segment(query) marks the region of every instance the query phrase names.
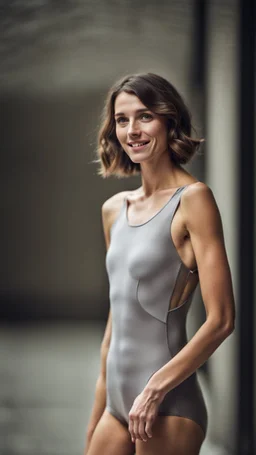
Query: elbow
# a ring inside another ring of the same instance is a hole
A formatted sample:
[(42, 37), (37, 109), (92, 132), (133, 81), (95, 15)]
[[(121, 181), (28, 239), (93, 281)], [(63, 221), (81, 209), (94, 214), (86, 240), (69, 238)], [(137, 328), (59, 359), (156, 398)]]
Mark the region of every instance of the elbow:
[(225, 319), (224, 327), (223, 328), (224, 332), (226, 335), (227, 336), (231, 335), (235, 329), (235, 320), (236, 314), (234, 306), (228, 313), (228, 314)]
[(223, 323), (222, 327), (222, 331), (224, 338), (226, 338), (233, 333), (233, 332), (235, 328), (235, 323), (234, 318), (229, 318)]
[(214, 332), (219, 340), (223, 341), (229, 336), (232, 334), (235, 328), (235, 319), (232, 315), (227, 317), (220, 318), (211, 321), (211, 324), (213, 328)]

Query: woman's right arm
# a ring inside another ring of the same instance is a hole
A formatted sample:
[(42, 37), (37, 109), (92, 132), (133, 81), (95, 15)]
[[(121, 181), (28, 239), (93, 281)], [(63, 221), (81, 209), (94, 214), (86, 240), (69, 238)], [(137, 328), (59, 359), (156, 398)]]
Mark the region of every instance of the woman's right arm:
[[(112, 323), (111, 318), (111, 311), (109, 310), (108, 319), (103, 339), (101, 345), (101, 360), (100, 373), (96, 383), (95, 398), (87, 429), (86, 444), (84, 455), (86, 455), (88, 450), (91, 439), (97, 425), (106, 407), (106, 362), (110, 344)], [(110, 242), (110, 230), (113, 223), (118, 215), (124, 200), (124, 191), (107, 200), (102, 207), (102, 222), (106, 246), (106, 250), (108, 250)]]

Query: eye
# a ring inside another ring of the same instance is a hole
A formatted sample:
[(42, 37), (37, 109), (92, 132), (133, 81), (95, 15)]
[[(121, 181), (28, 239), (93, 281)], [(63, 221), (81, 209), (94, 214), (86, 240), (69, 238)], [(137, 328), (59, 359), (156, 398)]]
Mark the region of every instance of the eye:
[(149, 113), (142, 113), (141, 115), (141, 119), (146, 120), (150, 120), (154, 117)]
[(119, 117), (116, 119), (116, 123), (121, 124), (129, 122), (128, 121), (128, 119), (124, 117), (120, 117), (122, 116)]

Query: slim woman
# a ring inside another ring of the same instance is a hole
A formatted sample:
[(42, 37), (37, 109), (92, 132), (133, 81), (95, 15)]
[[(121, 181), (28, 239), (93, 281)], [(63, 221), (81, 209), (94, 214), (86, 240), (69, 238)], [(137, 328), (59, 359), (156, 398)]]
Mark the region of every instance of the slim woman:
[[(106, 264), (110, 288), (110, 311), (101, 349), (101, 370), (96, 389), (96, 395), (87, 433), (86, 455), (163, 455), (198, 455), (207, 430), (207, 413), (196, 371), (234, 329), (234, 302), (231, 277), (225, 249), (220, 215), (211, 190), (182, 167), (195, 153), (202, 141), (191, 138), (191, 119), (185, 103), (173, 85), (161, 77), (150, 73), (125, 77), (110, 90), (106, 103), (103, 122), (99, 137), (99, 158), (102, 176), (140, 174), (141, 186), (133, 191), (126, 191), (116, 194), (105, 202), (102, 209), (104, 230), (107, 248)], [(186, 337), (186, 318), (195, 289), (200, 284), (207, 319), (189, 342)]]

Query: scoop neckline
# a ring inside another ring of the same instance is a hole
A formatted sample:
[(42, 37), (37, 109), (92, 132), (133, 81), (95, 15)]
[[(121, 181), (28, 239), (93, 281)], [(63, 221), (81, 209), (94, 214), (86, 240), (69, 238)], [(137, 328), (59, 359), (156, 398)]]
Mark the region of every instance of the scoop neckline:
[(125, 217), (128, 227), (135, 228), (143, 226), (147, 224), (152, 220), (158, 216), (171, 201), (180, 189), (185, 187), (189, 185), (182, 185), (184, 186), (177, 187), (173, 194), (172, 195), (162, 207), (150, 218), (144, 222), (139, 224), (130, 224), (128, 217), (128, 203), (127, 196), (125, 199)]

